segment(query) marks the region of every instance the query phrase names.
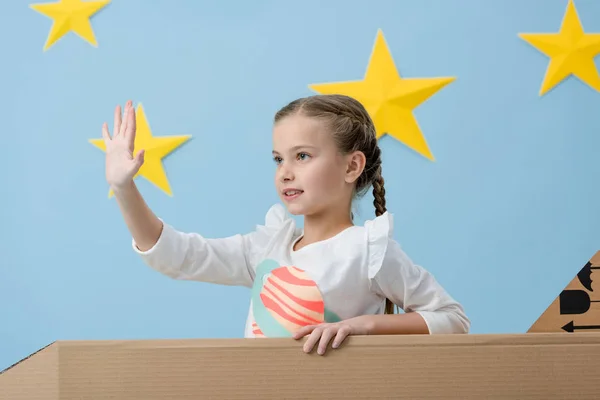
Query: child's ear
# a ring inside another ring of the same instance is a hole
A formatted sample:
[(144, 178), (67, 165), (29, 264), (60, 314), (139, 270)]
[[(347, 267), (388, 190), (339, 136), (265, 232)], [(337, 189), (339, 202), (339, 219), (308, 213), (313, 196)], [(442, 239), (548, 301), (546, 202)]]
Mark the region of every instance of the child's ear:
[(347, 156), (347, 164), (346, 175), (345, 179), (347, 183), (353, 183), (359, 178), (363, 171), (365, 167), (366, 163), (366, 158), (363, 152), (359, 151), (355, 151)]

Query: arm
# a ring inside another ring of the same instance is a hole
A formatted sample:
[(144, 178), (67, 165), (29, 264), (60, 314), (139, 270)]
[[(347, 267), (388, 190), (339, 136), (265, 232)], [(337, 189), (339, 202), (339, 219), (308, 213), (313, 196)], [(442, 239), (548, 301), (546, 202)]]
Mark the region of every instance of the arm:
[(253, 267), (256, 257), (254, 253), (259, 252), (269, 241), (272, 230), (262, 227), (245, 235), (237, 234), (232, 236), (220, 238), (207, 238), (196, 232), (183, 232), (178, 230), (166, 223), (162, 223), (162, 229), (156, 243), (147, 250), (141, 251), (134, 239), (132, 243), (133, 249), (149, 267), (165, 275), (178, 280), (189, 280), (226, 285), (231, 285), (251, 287), (253, 282), (255, 273)]
[(302, 347), (305, 352), (311, 352), (317, 345), (317, 354), (325, 354), (329, 342), (333, 340), (332, 347), (337, 349), (348, 335), (377, 335), (467, 333), (471, 324), (466, 316), (461, 305), (449, 296), (428, 271), (415, 265), (404, 253), (396, 242), (387, 238), (387, 244), (381, 262), (370, 266), (369, 275), (372, 290), (382, 297), (386, 297), (405, 310), (404, 314), (363, 315), (338, 322), (304, 326), (293, 334), (294, 340), (310, 335)]
[(130, 181), (127, 185), (122, 188), (117, 188), (113, 189), (120, 211), (137, 247), (141, 251), (146, 251), (153, 247), (157, 242), (163, 228), (163, 223), (150, 209), (144, 200), (133, 181)]
[(390, 219), (378, 218), (369, 224), (371, 236), (369, 236), (368, 279), (372, 291), (382, 297), (387, 298), (404, 310), (404, 314), (363, 315), (343, 320), (339, 322), (310, 325), (298, 329), (293, 336), (295, 340), (310, 335), (302, 347), (305, 352), (311, 352), (317, 345), (317, 354), (325, 354), (329, 342), (333, 339), (332, 347), (337, 348), (348, 335), (434, 334), (455, 333), (469, 333), (470, 323), (461, 305), (451, 297), (445, 291), (428, 271), (414, 264), (402, 250), (399, 244), (391, 238)]
[(126, 103), (124, 119), (122, 118), (120, 105), (115, 108), (113, 138), (110, 134), (106, 122), (102, 127), (102, 133), (106, 149), (106, 179), (114, 193), (125, 222), (133, 238), (133, 248), (150, 267), (173, 278), (234, 285), (251, 286), (253, 278), (252, 268), (254, 253), (260, 252), (263, 244), (270, 238), (263, 229), (246, 235), (237, 235), (220, 239), (207, 239), (198, 234), (179, 232), (163, 222), (151, 211), (134, 184), (133, 179), (143, 165), (144, 159), (144, 149), (140, 149), (133, 156), (136, 130), (135, 111), (130, 100)]
[(134, 249), (149, 267), (173, 279), (190, 280), (229, 285), (251, 286), (253, 277), (246, 250), (251, 246), (250, 241), (257, 234), (239, 235), (218, 239), (207, 239), (198, 234), (180, 232), (165, 224), (151, 211), (132, 180), (126, 185), (113, 189), (118, 204), (126, 224), (132, 236)]
[(447, 333), (469, 333), (470, 323), (461, 304), (454, 300), (436, 280), (432, 274), (419, 266), (414, 264), (402, 250), (396, 241), (389, 239), (384, 258), (379, 269), (373, 272), (371, 280), (372, 290), (379, 294), (388, 298), (404, 310), (406, 314), (372, 316), (369, 321), (373, 332), (399, 333), (410, 333), (417, 332), (434, 334)]
[(105, 147), (106, 157), (106, 180), (114, 193), (119, 207), (129, 230), (137, 244), (140, 250), (146, 250), (152, 247), (158, 240), (162, 227), (162, 223), (152, 212), (146, 204), (133, 181), (135, 176), (143, 166), (144, 160), (144, 149), (138, 149), (134, 157), (134, 147), (136, 131), (136, 117), (132, 102), (128, 101), (125, 107), (124, 117), (121, 113), (121, 107), (117, 106), (114, 111), (114, 123), (113, 136), (111, 137), (106, 121), (102, 126), (102, 135)]
[(171, 278), (181, 280), (191, 280), (228, 285), (251, 286), (253, 278), (251, 267), (246, 255), (252, 240), (257, 234), (237, 235), (226, 238), (213, 239), (205, 238), (199, 234), (179, 232), (172, 227), (162, 222), (149, 208), (133, 182), (125, 187), (113, 190), (126, 224), (132, 236), (134, 249), (149, 267)]
[(376, 315), (365, 315), (349, 319), (347, 322), (353, 325), (364, 326), (364, 334), (369, 335), (384, 335), (407, 334), (431, 334), (425, 320), (418, 312), (409, 312), (402, 314)]
[(253, 279), (252, 267), (248, 255), (251, 248), (260, 241), (261, 235), (257, 232), (223, 238), (206, 238), (197, 233), (181, 232), (164, 223), (150, 210), (133, 182), (127, 187), (115, 190), (115, 195), (127, 226), (132, 236), (133, 249), (150, 268), (176, 280), (190, 280), (227, 285), (251, 286)]

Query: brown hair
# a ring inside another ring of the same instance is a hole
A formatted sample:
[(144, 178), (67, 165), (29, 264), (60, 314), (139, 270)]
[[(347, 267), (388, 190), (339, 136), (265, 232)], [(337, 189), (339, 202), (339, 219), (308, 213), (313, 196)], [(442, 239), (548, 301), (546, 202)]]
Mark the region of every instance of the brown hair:
[[(275, 123), (287, 116), (299, 113), (310, 118), (317, 118), (326, 122), (331, 131), (338, 148), (342, 153), (346, 154), (356, 151), (360, 151), (365, 155), (366, 161), (365, 168), (356, 183), (355, 191), (358, 197), (363, 196), (371, 185), (373, 189), (375, 215), (380, 216), (386, 212), (386, 206), (384, 182), (381, 165), (381, 152), (377, 141), (374, 123), (363, 105), (352, 97), (336, 94), (315, 95), (294, 100), (279, 110), (276, 114), (274, 119)], [(385, 314), (394, 314), (394, 304), (386, 298)]]

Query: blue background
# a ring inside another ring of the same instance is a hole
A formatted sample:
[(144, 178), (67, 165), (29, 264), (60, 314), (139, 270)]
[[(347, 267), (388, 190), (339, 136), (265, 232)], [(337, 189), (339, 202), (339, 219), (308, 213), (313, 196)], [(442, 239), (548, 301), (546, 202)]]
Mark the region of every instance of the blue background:
[[(600, 146), (600, 94), (572, 77), (544, 96), (537, 96), (549, 59), (516, 36), (521, 32), (558, 32), (567, 0), (474, 0), (378, 1), (376, 6), (363, 1), (171, 1), (115, 0), (91, 19), (99, 45), (96, 49), (70, 32), (46, 52), (42, 51), (52, 21), (28, 7), (29, 1), (4, 2), (0, 16), (2, 145), (0, 168), (2, 180), (0, 248), (0, 369), (52, 341), (62, 339), (242, 337), (250, 291), (240, 288), (171, 280), (147, 268), (131, 249), (131, 240), (114, 200), (107, 197), (103, 153), (87, 141), (101, 136), (101, 122), (112, 122), (114, 105), (130, 99), (143, 104), (154, 136), (190, 133), (194, 138), (163, 160), (174, 195), (170, 197), (143, 179), (136, 181), (153, 211), (177, 228), (216, 237), (249, 231), (264, 220), (265, 211), (278, 199), (272, 185), (271, 122), (275, 110), (294, 98), (311, 94), (308, 84), (363, 78), (378, 28), (382, 30), (402, 77), (458, 77), (414, 112), (437, 161), (432, 163), (388, 136), (381, 138), (388, 205), (396, 217), (395, 237), (414, 260), (431, 271), (466, 308), (475, 333), (524, 333), (600, 246), (599, 164), (595, 162)], [(586, 32), (600, 32), (600, 1), (579, 0), (575, 3)], [(359, 223), (374, 216), (369, 195), (361, 202)]]

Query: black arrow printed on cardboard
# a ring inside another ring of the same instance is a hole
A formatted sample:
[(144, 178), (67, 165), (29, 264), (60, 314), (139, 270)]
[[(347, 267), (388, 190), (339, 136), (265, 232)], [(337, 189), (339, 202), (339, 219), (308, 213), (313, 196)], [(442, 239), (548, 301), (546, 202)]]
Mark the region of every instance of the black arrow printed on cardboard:
[(590, 309), (591, 303), (600, 302), (600, 300), (591, 300), (587, 292), (580, 290), (563, 290), (559, 296), (560, 310), (560, 315), (577, 314), (584, 314)]
[(593, 330), (600, 329), (600, 325), (574, 325), (574, 321), (571, 321), (562, 327), (563, 330), (570, 333), (574, 332), (576, 330)]

